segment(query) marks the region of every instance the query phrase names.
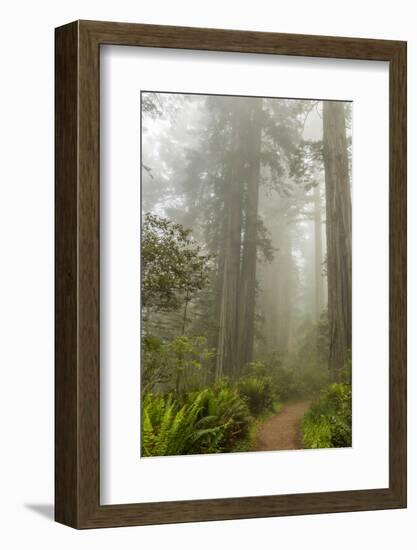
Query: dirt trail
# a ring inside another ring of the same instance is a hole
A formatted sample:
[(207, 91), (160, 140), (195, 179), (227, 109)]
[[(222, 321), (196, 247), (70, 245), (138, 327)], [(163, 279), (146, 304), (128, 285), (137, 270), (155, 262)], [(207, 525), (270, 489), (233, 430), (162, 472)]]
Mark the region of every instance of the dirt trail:
[(281, 411), (264, 422), (258, 430), (253, 446), (251, 450), (256, 451), (281, 450), (298, 449), (303, 448), (301, 443), (300, 424), (303, 417), (310, 405), (310, 401), (300, 401), (298, 402), (286, 404)]

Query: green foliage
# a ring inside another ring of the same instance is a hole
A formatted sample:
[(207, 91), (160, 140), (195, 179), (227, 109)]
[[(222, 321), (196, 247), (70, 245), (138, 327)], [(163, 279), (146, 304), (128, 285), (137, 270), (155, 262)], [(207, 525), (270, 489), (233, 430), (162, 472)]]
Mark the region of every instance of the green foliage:
[(302, 423), (303, 441), (306, 448), (314, 448), (351, 447), (352, 443), (352, 393), (350, 385), (341, 383), (334, 383), (321, 393), (320, 397), (312, 406), (309, 411), (305, 416)]
[(305, 419), (302, 426), (303, 440), (303, 445), (307, 448), (315, 449), (320, 448), (330, 448), (334, 446), (331, 443), (331, 427), (329, 423), (325, 421), (319, 422), (309, 421)]
[(282, 365), (278, 366), (274, 374), (274, 379), (276, 387), (279, 388), (279, 392), (282, 400), (286, 401), (293, 398), (298, 397), (300, 393), (295, 374), (294, 370), (288, 368), (281, 364)]
[(200, 399), (196, 399), (190, 406), (183, 405), (182, 408), (172, 396), (164, 397), (151, 394), (147, 394), (144, 398), (142, 409), (142, 456), (158, 456), (167, 455), (190, 454), (196, 439), (199, 435), (196, 425), (197, 419), (201, 409)]
[[(212, 388), (207, 388), (195, 396), (203, 395), (203, 404), (202, 417), (199, 424), (199, 428), (212, 429), (218, 426), (221, 431), (221, 436), (215, 441), (202, 437), (201, 442), (202, 446), (200, 452), (228, 452), (233, 451), (237, 442), (248, 434), (251, 417), (247, 406), (235, 387), (231, 387), (226, 380), (218, 383)], [(193, 395), (188, 398), (194, 399)]]
[(200, 336), (190, 337), (183, 335), (166, 342), (152, 336), (142, 337), (142, 392), (162, 391), (167, 392), (175, 389), (177, 392), (201, 386), (206, 372), (208, 370), (213, 353), (207, 346), (206, 338)]
[[(220, 380), (210, 387), (214, 352), (208, 348), (206, 339), (202, 337), (181, 336), (167, 341), (148, 335), (142, 339), (142, 390), (143, 394), (142, 451), (143, 456), (228, 452), (247, 450), (254, 424), (261, 418), (275, 410), (278, 400), (286, 400), (316, 393), (328, 383), (324, 349), (327, 341), (327, 324), (324, 318), (319, 324), (307, 323), (301, 332), (300, 344), (289, 356), (283, 357), (278, 354), (271, 354), (262, 361), (254, 361), (244, 366), (240, 377), (233, 382), (226, 379)], [(341, 446), (348, 436), (345, 409), (338, 406), (336, 386), (321, 394), (318, 404), (313, 406), (309, 419), (305, 419), (303, 427), (306, 445), (316, 447)], [(341, 382), (350, 380), (348, 364), (344, 372), (340, 372)]]
[(252, 414), (257, 415), (263, 411), (272, 407), (274, 402), (274, 394), (272, 382), (272, 378), (268, 377), (259, 378), (251, 377), (244, 377), (238, 383), (239, 393), (247, 403)]
[(289, 368), (285, 365), (281, 356), (279, 353), (271, 353), (265, 359), (264, 364), (266, 365), (267, 371), (272, 378), (275, 391), (283, 402), (298, 396), (298, 391), (295, 371), (293, 368)]
[(196, 293), (205, 287), (209, 279), (209, 256), (202, 253), (202, 248), (191, 236), (191, 231), (178, 224), (152, 214), (148, 212), (144, 216), (142, 223), (141, 253), (142, 267), (142, 307), (153, 311), (171, 311), (176, 310), (184, 303), (189, 302)]
[(228, 452), (245, 450), (254, 418), (273, 410), (278, 397), (274, 387), (273, 379), (268, 374), (268, 368), (262, 362), (254, 362), (245, 366), (243, 377), (233, 383), (226, 379), (219, 380), (212, 387), (203, 387), (204, 381), (202, 365), (211, 359), (212, 354), (207, 348), (205, 339), (201, 337), (191, 338), (183, 336), (166, 343), (152, 337), (143, 338), (142, 377), (143, 400), (142, 405), (142, 456), (151, 456)]
[(277, 392), (275, 390), (272, 377), (268, 375), (268, 371), (265, 364), (259, 361), (250, 363), (245, 366), (245, 374), (237, 381), (237, 387), (240, 394), (247, 404), (252, 415), (257, 416), (264, 411), (272, 409), (274, 404), (278, 398)]
[(344, 366), (340, 371), (336, 373), (337, 375), (337, 381), (341, 383), (351, 385), (352, 381), (352, 366), (351, 353), (349, 349), (348, 354), (348, 356), (345, 362)]
[(297, 337), (299, 345), (284, 357), (277, 353), (269, 355), (266, 360), (273, 374), (274, 383), (279, 392), (281, 399), (285, 400), (315, 395), (329, 383), (328, 360), (328, 349), (329, 343), (327, 314), (323, 313), (319, 321), (315, 323), (306, 321), (300, 328)]
[(142, 456), (162, 456), (226, 452), (234, 450), (237, 441), (248, 435), (250, 420), (249, 411), (245, 403), (240, 397), (236, 389), (229, 386), (225, 383), (221, 383), (212, 388), (206, 388), (200, 391), (192, 392), (185, 395), (183, 400), (175, 399), (172, 395), (164, 396), (149, 393), (144, 396), (142, 406)]

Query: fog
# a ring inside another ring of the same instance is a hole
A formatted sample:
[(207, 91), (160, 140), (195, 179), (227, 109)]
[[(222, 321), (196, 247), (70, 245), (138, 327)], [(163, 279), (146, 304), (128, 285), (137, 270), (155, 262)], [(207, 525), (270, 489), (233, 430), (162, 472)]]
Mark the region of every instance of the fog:
[[(245, 364), (276, 353), (283, 358), (302, 344), (306, 331), (327, 314), (328, 293), (327, 279), (325, 171), (323, 156), (323, 101), (270, 98), (253, 98), (176, 94), (142, 93), (142, 135), (141, 168), (142, 215), (149, 213), (177, 224), (190, 231), (190, 239), (200, 246), (200, 255), (207, 257), (208, 277), (204, 285), (184, 300), (182, 306), (165, 311), (156, 307), (142, 307), (142, 331), (167, 340), (181, 334), (206, 337), (209, 348), (214, 350), (210, 376), (223, 375), (236, 376)], [(350, 137), (351, 103), (343, 103), (350, 160)]]

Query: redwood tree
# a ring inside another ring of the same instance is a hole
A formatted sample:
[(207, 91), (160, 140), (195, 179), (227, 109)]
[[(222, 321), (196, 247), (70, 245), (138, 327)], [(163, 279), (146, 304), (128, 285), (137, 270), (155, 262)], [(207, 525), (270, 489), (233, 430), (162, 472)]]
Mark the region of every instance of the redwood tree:
[(247, 177), (245, 211), (245, 224), (240, 282), (238, 332), (238, 367), (253, 361), (253, 352), (255, 325), (256, 273), (257, 257), (259, 187), (261, 160), (262, 114), (262, 99), (252, 99), (249, 116), (248, 155)]
[(228, 161), (225, 170), (225, 178), (223, 236), (222, 272), (220, 272), (221, 288), (221, 295), (219, 313), (219, 330), (216, 369), (216, 377), (226, 376), (235, 376), (237, 368), (237, 342), (238, 320), (238, 297), (240, 269), (242, 219), (243, 167), (242, 142), (243, 123), (241, 114), (242, 100), (236, 99), (230, 102), (231, 114), (230, 150), (228, 154)]
[(318, 181), (314, 190), (314, 245), (315, 249), (314, 253), (315, 259), (315, 301), (314, 305), (315, 311), (315, 317), (317, 321), (320, 317), (324, 303), (324, 283), (322, 273), (323, 254), (322, 245), (322, 211), (321, 202), (320, 185)]
[(323, 106), (323, 153), (325, 173), (326, 201), (326, 223), (328, 296), (329, 330), (330, 340), (329, 367), (334, 377), (337, 377), (337, 372), (342, 368), (351, 349), (352, 333), (351, 325), (352, 317), (352, 241), (351, 237), (352, 227), (350, 182), (348, 152), (344, 106), (343, 102), (331, 101), (324, 101)]

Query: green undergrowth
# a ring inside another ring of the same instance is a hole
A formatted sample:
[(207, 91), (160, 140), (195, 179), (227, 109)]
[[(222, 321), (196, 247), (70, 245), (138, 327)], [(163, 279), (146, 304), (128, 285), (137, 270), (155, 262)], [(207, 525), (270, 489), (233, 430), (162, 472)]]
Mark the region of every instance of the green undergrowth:
[(310, 409), (303, 418), (302, 427), (303, 444), (305, 448), (315, 449), (319, 448), (352, 447), (352, 396), (351, 385), (344, 383), (333, 383), (321, 392), (319, 397), (312, 405)]
[(172, 392), (165, 395), (148, 393), (143, 396), (142, 407), (142, 457), (212, 453), (241, 452), (249, 450), (253, 443), (259, 425), (272, 415), (277, 413), (281, 408), (268, 377), (255, 378), (248, 374), (232, 384), (229, 380), (223, 380), (210, 387), (184, 393), (179, 395)]
[[(237, 452), (249, 451), (253, 447), (260, 425), (272, 415), (277, 414), (283, 407), (279, 404), (308, 398), (313, 394), (317, 394), (329, 383), (325, 353), (328, 346), (327, 323), (324, 315), (318, 324), (306, 323), (300, 330), (299, 345), (286, 354), (275, 352), (263, 354), (261, 349), (257, 350), (259, 359), (242, 366), (236, 377), (216, 379), (214, 359), (215, 354), (204, 337), (183, 335), (170, 340), (164, 340), (148, 334), (143, 339), (142, 353), (141, 448), (141, 457)], [(303, 423), (303, 434), (306, 447), (316, 447), (333, 445), (339, 446), (342, 431), (340, 414), (331, 409), (325, 398), (325, 402), (315, 403)], [(338, 429), (334, 429), (333, 423), (338, 423)]]

